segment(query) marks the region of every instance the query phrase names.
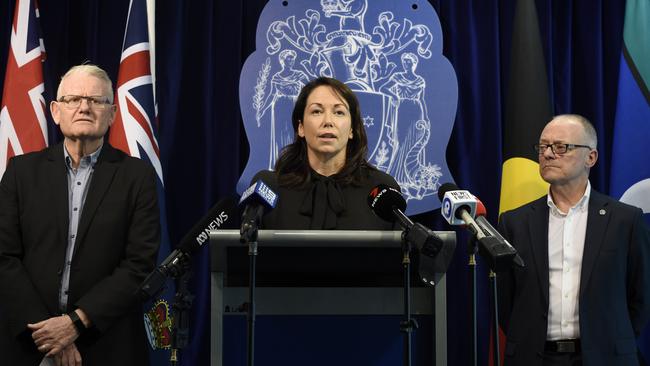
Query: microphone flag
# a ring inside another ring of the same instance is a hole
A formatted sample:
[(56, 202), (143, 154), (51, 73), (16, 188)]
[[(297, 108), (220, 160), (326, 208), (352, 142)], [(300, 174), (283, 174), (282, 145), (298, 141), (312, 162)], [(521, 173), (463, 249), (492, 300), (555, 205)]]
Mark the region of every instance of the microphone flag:
[(441, 198), (442, 205), (441, 214), (450, 225), (464, 225), (467, 223), (461, 218), (459, 210), (465, 209), (472, 218), (475, 217), (476, 213), (477, 199), (468, 191), (464, 190), (460, 190), (453, 184), (446, 183), (439, 189), (438, 194)]

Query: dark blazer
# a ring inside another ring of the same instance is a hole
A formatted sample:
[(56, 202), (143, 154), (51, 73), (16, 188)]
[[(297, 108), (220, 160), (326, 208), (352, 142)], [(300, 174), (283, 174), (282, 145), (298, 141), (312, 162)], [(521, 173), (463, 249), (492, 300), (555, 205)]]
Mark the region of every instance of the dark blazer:
[[(650, 238), (640, 209), (622, 203), (592, 190), (590, 196), (579, 292), (579, 322), (583, 364), (587, 366), (638, 365), (635, 339), (649, 319), (650, 311)], [(519, 208), (502, 214), (498, 229), (518, 251), (526, 264), (526, 268), (517, 268), (499, 275), (499, 305), (501, 325), (506, 330), (505, 365), (522, 365), (529, 366), (542, 365), (542, 355), (546, 338), (549, 299), (548, 224), (549, 209), (546, 196)]]
[[(263, 228), (271, 229), (305, 229), (372, 230), (392, 230), (398, 226), (390, 222), (385, 221), (374, 214), (367, 203), (367, 198), (372, 188), (380, 184), (388, 185), (399, 189), (397, 182), (389, 175), (380, 171), (362, 167), (365, 177), (359, 184), (353, 185), (328, 184), (327, 192), (323, 204), (329, 206), (329, 210), (336, 211), (331, 213), (331, 220), (327, 220), (323, 226), (311, 227), (313, 218), (321, 208), (316, 202), (316, 184), (313, 177), (318, 175), (314, 173), (305, 187), (297, 188), (292, 188), (280, 186), (275, 172), (266, 170), (258, 172), (251, 181), (262, 180), (272, 188), (279, 196), (276, 207), (265, 215), (263, 221)], [(339, 205), (339, 209), (331, 207)], [(338, 204), (331, 204), (334, 200)]]
[[(144, 278), (154, 268), (158, 250), (160, 233), (155, 174), (150, 165), (113, 148), (105, 141), (94, 171), (80, 219), (71, 267), (68, 312), (78, 307), (84, 310), (95, 326), (76, 340), (85, 365), (144, 365), (147, 361), (147, 347), (143, 324), (141, 305), (134, 294)], [(26, 325), (59, 315), (58, 294), (65, 255), (69, 223), (67, 178), (62, 143), (44, 150), (12, 158), (0, 183), (0, 348), (4, 365), (37, 365), (43, 356), (36, 350)]]

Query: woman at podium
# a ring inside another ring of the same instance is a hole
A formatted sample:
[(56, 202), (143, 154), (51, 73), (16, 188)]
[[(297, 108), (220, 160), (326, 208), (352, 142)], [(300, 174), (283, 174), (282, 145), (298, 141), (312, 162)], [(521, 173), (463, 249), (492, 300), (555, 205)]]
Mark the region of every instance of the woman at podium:
[(274, 171), (265, 170), (257, 173), (252, 182), (262, 180), (274, 189), (279, 196), (277, 206), (264, 217), (262, 227), (266, 229), (299, 229), (382, 230), (393, 230), (394, 224), (381, 219), (372, 212), (367, 203), (367, 198), (371, 189), (380, 184), (384, 184), (399, 188), (395, 180), (389, 175), (378, 170), (367, 162), (367, 138), (360, 112), (358, 99), (349, 87), (334, 78), (320, 77), (306, 84), (301, 90), (292, 112), (292, 124), (295, 135), (294, 141), (283, 149), (276, 163)]

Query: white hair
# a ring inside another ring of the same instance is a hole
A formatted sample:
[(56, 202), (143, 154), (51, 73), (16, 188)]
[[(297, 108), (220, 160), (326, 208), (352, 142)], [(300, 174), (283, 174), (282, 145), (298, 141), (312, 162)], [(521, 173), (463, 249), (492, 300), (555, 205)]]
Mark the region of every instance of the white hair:
[(64, 80), (69, 76), (75, 73), (82, 73), (96, 78), (102, 80), (106, 84), (108, 97), (110, 103), (112, 104), (114, 98), (113, 91), (112, 82), (105, 70), (96, 65), (92, 64), (82, 64), (71, 67), (61, 78), (57, 91), (57, 101), (62, 95), (62, 85)]

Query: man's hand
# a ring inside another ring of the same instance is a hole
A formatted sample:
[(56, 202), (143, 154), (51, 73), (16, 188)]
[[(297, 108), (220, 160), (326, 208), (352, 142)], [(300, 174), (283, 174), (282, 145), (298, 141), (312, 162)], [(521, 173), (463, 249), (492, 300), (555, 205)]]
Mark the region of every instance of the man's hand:
[(82, 366), (82, 359), (80, 354), (74, 343), (72, 343), (66, 347), (60, 352), (54, 356), (55, 366)]
[[(46, 354), (46, 357), (52, 357), (74, 342), (78, 336), (77, 331), (72, 321), (68, 315), (53, 317), (37, 323), (27, 325), (32, 332), (32, 337), (39, 351)], [(76, 347), (73, 349), (76, 351)]]

